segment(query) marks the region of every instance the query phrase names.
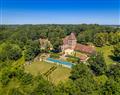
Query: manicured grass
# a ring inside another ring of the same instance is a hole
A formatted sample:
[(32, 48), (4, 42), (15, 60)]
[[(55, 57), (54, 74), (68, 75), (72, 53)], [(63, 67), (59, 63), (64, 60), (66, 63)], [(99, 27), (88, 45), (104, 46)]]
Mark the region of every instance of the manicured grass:
[(46, 73), (51, 67), (56, 66), (57, 66), (57, 70), (56, 68), (48, 77), (48, 81), (49, 80), (55, 84), (57, 84), (61, 81), (63, 81), (63, 82), (67, 80), (69, 78), (71, 69), (66, 68), (52, 63), (42, 62), (34, 62), (30, 65), (26, 65), (25, 67), (25, 71), (32, 74), (36, 76), (37, 74), (41, 73), (43, 76), (45, 72)]
[(103, 52), (103, 55), (105, 59), (106, 64), (108, 65), (116, 63), (116, 62), (111, 59), (111, 58), (109, 57), (113, 55), (112, 50), (113, 50), (113, 46), (105, 46), (101, 47), (96, 47), (96, 50), (100, 52)]
[(50, 79), (53, 83), (58, 84), (60, 81), (65, 82), (67, 79), (68, 81), (69, 75), (70, 77), (70, 72), (71, 70), (67, 68), (59, 66), (58, 66), (56, 70), (50, 75)]
[(25, 71), (30, 73), (36, 76), (38, 73), (44, 74), (42, 73), (44, 73), (48, 70), (53, 66), (53, 64), (49, 64), (45, 62), (34, 62), (30, 65), (26, 65), (25, 67)]

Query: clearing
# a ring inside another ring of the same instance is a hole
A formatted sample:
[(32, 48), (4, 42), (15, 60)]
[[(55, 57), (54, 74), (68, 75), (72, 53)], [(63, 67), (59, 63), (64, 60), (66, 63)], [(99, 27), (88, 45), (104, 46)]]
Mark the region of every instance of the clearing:
[(48, 80), (49, 80), (55, 84), (58, 84), (61, 80), (63, 82), (67, 80), (68, 80), (68, 79), (70, 75), (71, 69), (64, 67), (62, 67), (62, 66), (51, 63), (43, 62), (34, 62), (30, 65), (25, 65), (25, 71), (29, 73), (31, 73), (31, 74), (36, 76), (36, 75), (41, 73), (41, 74), (45, 76), (45, 73), (49, 72), (50, 69), (55, 66), (56, 67), (58, 67), (54, 70), (47, 76)]

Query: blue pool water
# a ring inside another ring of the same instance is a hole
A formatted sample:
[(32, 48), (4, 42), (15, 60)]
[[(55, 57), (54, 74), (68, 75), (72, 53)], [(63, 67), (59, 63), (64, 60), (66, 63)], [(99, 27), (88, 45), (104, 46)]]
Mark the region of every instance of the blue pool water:
[(55, 63), (58, 63), (67, 67), (71, 68), (73, 65), (73, 63), (67, 62), (62, 61), (51, 58), (47, 58), (47, 62), (48, 61)]

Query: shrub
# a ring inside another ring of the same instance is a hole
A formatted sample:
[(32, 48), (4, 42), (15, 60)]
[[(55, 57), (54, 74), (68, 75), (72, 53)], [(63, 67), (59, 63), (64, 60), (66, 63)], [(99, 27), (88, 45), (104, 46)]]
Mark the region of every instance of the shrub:
[(60, 58), (60, 55), (56, 53), (53, 53), (49, 56), (52, 58)]
[(74, 63), (79, 63), (80, 59), (76, 57), (69, 57), (68, 56), (67, 61)]

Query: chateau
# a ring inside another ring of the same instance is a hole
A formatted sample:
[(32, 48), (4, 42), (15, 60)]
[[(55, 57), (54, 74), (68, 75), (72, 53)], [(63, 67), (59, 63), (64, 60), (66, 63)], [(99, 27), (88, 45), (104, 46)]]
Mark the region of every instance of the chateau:
[(70, 54), (73, 52), (77, 44), (77, 40), (74, 33), (72, 33), (68, 36), (66, 36), (63, 40), (63, 45), (61, 46), (61, 50), (65, 52), (67, 55), (67, 53)]
[[(65, 54), (65, 55), (69, 55), (74, 54), (75, 51), (79, 51), (83, 53), (90, 54), (94, 53), (95, 51), (95, 50), (94, 46), (89, 45), (85, 45), (77, 43), (77, 41), (76, 37), (74, 33), (72, 33), (68, 36), (66, 36), (63, 40), (63, 45), (61, 47), (62, 52), (66, 53)], [(86, 56), (82, 56), (79, 58), (83, 58), (82, 59), (86, 58)]]

